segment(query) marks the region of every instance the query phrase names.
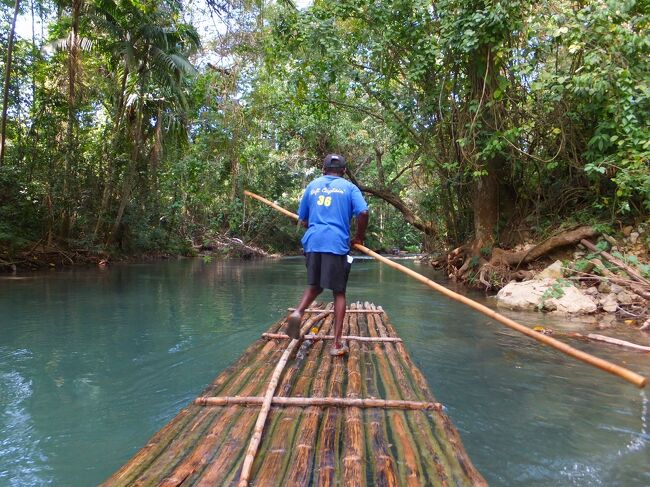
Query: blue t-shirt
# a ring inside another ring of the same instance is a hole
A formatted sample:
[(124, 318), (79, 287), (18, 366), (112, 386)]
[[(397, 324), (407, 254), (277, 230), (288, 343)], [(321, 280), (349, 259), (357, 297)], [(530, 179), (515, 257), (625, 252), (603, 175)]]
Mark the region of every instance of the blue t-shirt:
[(325, 175), (314, 180), (306, 188), (299, 207), (299, 219), (309, 223), (308, 228), (302, 239), (303, 248), (305, 252), (321, 252), (344, 255), (349, 252), (350, 226), (351, 218), (368, 209), (367, 204), (357, 186), (341, 177), (329, 175)]

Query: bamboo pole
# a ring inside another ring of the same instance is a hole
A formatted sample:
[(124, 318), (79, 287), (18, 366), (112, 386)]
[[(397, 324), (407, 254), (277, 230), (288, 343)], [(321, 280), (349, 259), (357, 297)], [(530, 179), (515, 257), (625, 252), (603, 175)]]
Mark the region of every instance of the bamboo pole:
[[(365, 446), (363, 416), (363, 410), (358, 407), (348, 407), (345, 412), (344, 418), (343, 443), (344, 447), (342, 461), (343, 469), (342, 478), (344, 486), (355, 487), (366, 487), (365, 457)], [(352, 341), (349, 346), (349, 354), (347, 366), (347, 375), (348, 379), (346, 393), (346, 399), (356, 399), (360, 398), (362, 379), (359, 361), (361, 344), (357, 341)], [(358, 334), (358, 314), (351, 314), (349, 319), (350, 327), (350, 333)], [(356, 311), (356, 303), (352, 303), (351, 309)]]
[[(321, 487), (340, 485), (340, 426), (342, 419), (342, 411), (335, 407), (329, 407), (324, 410), (320, 426), (320, 433), (316, 444), (314, 471), (314, 486)], [(331, 374), (327, 384), (327, 393), (330, 398), (340, 399), (343, 393), (343, 382), (345, 378), (345, 357), (331, 357), (328, 350), (325, 350), (323, 360), (328, 360), (332, 363)], [(342, 332), (349, 331), (349, 315), (345, 315)]]
[[(402, 460), (397, 462), (398, 472), (401, 480), (400, 484), (413, 487), (419, 487), (424, 479), (420, 458), (415, 443), (403, 411), (391, 410), (386, 413), (388, 424), (392, 433), (393, 443), (398, 453), (398, 457)], [(388, 358), (390, 345), (383, 347), (378, 343), (374, 343), (373, 347), (376, 357), (380, 377), (387, 394), (398, 398), (403, 392), (396, 381), (395, 373)], [(366, 317), (370, 336), (375, 337), (379, 335), (377, 322), (381, 318), (377, 315), (369, 313)], [(364, 308), (372, 309), (367, 301)]]
[[(249, 482), (252, 468), (256, 453), (260, 443), (262, 434), (271, 405), (273, 397), (283, 371), (289, 358), (300, 342), (300, 341), (294, 338), (289, 344), (275, 368), (264, 397), (264, 401), (255, 426), (244, 460), (238, 486), (241, 487), (247, 487)], [(312, 319), (319, 319), (317, 317)]]
[[(380, 311), (377, 311), (362, 309), (346, 308), (346, 314), (349, 313), (353, 314), (358, 313), (364, 314), (371, 313), (377, 313)], [(322, 310), (316, 309), (307, 309), (303, 312), (306, 313), (316, 313), (323, 312)], [(286, 309), (289, 311), (294, 311), (297, 309), (291, 307)], [(329, 313), (334, 313), (334, 309), (326, 311)], [(380, 312), (383, 313), (383, 310)]]
[[(362, 398), (318, 397), (294, 397), (274, 396), (272, 399), (272, 406), (323, 407), (349, 407), (418, 410), (442, 410), (443, 406), (437, 402), (430, 402), (386, 399)], [(194, 404), (201, 406), (253, 405), (259, 405), (264, 403), (264, 397), (254, 396), (233, 396), (211, 397), (200, 396), (194, 400)]]
[[(377, 409), (370, 409), (365, 411), (366, 425), (365, 431), (368, 450), (371, 454), (370, 459), (374, 484), (391, 486), (398, 485), (397, 462), (391, 450), (386, 429), (387, 420), (385, 411)], [(362, 390), (365, 397), (374, 397), (379, 396), (378, 384), (380, 383), (380, 377), (378, 372), (375, 353), (364, 344), (364, 352), (362, 357), (364, 361), (365, 369), (363, 373), (365, 379), (363, 383)], [(367, 319), (368, 315), (359, 315), (360, 329), (364, 328), (367, 333), (369, 329)]]
[[(510, 319), (479, 303), (448, 289), (443, 286), (404, 266), (388, 259), (359, 244), (355, 244), (354, 248), (397, 270), (410, 276), (449, 298), (466, 305), (506, 326), (554, 348), (570, 356), (609, 373), (616, 375), (641, 388), (645, 387), (647, 378), (625, 368), (572, 347), (563, 342), (537, 332)], [(248, 191), (244, 191), (246, 195), (258, 200), (272, 207), (293, 219), (298, 219), (297, 215), (284, 209), (264, 198)]]
[[(303, 413), (298, 429), (299, 433), (292, 446), (291, 457), (288, 462), (292, 466), (282, 485), (288, 487), (296, 487), (308, 485), (311, 483), (315, 455), (314, 448), (318, 432), (322, 410), (316, 406), (309, 406)], [(308, 370), (310, 374), (317, 371), (310, 390), (304, 389), (305, 393), (309, 393), (313, 397), (319, 397), (324, 395), (326, 386), (329, 379), (332, 361), (327, 358), (324, 343), (320, 341), (315, 344)], [(333, 327), (333, 315), (330, 315), (323, 327), (323, 332), (329, 332)], [(303, 389), (298, 389), (295, 393), (303, 392)]]
[[(464, 480), (469, 480), (471, 486), (483, 486), (487, 483), (473, 464), (463, 446), (462, 441), (458, 432), (443, 409), (430, 416), (434, 426), (430, 429), (438, 433), (435, 438), (440, 438), (439, 445), (446, 457), (456, 462), (465, 474)], [(400, 353), (400, 357), (404, 363), (405, 368), (413, 382), (418, 397), (430, 401), (436, 401), (430, 390), (426, 380), (419, 368), (413, 362), (405, 347), (402, 343), (396, 343), (395, 346)], [(383, 314), (386, 328), (389, 335), (396, 336), (397, 332), (387, 316)]]
[[(283, 484), (282, 480), (288, 467), (292, 444), (304, 409), (294, 406), (273, 408), (267, 421), (266, 432), (253, 465), (251, 482), (257, 487), (274, 487), (279, 484)], [(278, 396), (288, 396), (295, 387), (304, 386), (306, 381), (299, 381), (307, 372), (309, 366), (314, 367), (311, 360), (312, 352), (318, 347), (312, 347), (315, 342), (308, 340), (304, 340), (291, 366), (286, 371), (277, 389)], [(305, 328), (310, 329), (314, 326), (322, 325), (323, 321), (315, 322), (311, 319), (307, 319)], [(311, 372), (307, 378), (307, 384), (313, 376)]]
[[(440, 441), (433, 433), (430, 421), (424, 411), (413, 411), (404, 418), (409, 427), (422, 463), (422, 483), (433, 485), (437, 484), (440, 479), (453, 479), (457, 485), (463, 485), (462, 470), (455, 460), (453, 453), (450, 455), (444, 441)], [(409, 400), (418, 399), (419, 395), (403, 358), (397, 348), (397, 344), (387, 344), (385, 348), (385, 355), (391, 365), (398, 386), (398, 390), (403, 399)], [(388, 336), (388, 331), (384, 321), (386, 314), (376, 314), (368, 317), (374, 319), (374, 324), (380, 336)], [(439, 407), (434, 414), (442, 413), (443, 409)], [(369, 325), (369, 330), (372, 335), (374, 331)], [(375, 305), (370, 305), (371, 309), (376, 310)], [(402, 353), (406, 353), (402, 346)], [(428, 480), (423, 479), (426, 474)]]
[[(340, 339), (344, 340), (370, 342), (402, 342), (402, 338), (392, 337), (371, 337), (348, 335), (343, 335)], [(303, 336), (303, 339), (308, 340), (333, 340), (335, 335), (308, 334)], [(263, 333), (261, 337), (272, 339), (290, 339), (288, 335), (280, 333)]]

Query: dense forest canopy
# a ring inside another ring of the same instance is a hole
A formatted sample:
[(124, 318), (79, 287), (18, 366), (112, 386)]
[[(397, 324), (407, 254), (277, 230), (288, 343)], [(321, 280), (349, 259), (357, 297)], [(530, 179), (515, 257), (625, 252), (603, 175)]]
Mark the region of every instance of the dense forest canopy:
[(645, 219), (650, 212), (650, 2), (644, 1), (398, 0), (315, 2), (302, 6), (291, 1), (57, 0), (4, 0), (1, 5), (0, 58), (3, 87), (0, 162), (0, 245), (5, 259), (38, 245), (128, 253), (150, 251), (186, 252), (217, 235), (229, 235), (274, 251), (291, 252), (298, 248), (298, 230), (271, 210), (243, 200), (247, 188), (295, 210), (301, 190), (320, 169), (321, 156), (334, 150), (348, 157), (351, 178), (372, 203), (368, 243), (372, 248), (447, 250), (466, 243), (473, 253), (489, 254), (495, 246), (507, 248), (529, 238), (541, 238), (553, 228), (583, 224), (616, 226)]

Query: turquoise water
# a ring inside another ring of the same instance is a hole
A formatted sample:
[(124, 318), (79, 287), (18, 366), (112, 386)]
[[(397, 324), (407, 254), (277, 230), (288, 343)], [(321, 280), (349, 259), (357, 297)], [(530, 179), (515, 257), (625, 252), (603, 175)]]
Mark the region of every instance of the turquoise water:
[[(0, 278), (0, 486), (85, 486), (99, 484), (133, 455), (155, 433), (291, 306), (295, 305), (302, 290), (304, 267), (301, 259), (258, 262), (204, 262), (198, 259), (141, 265), (114, 266), (106, 270), (88, 269)], [(650, 486), (650, 441), (647, 396), (635, 387), (547, 348), (431, 291), (394, 270), (369, 260), (356, 260), (348, 288), (348, 299), (374, 302), (385, 308), (418, 366), (423, 370), (437, 399), (445, 404), (473, 461), (491, 485), (558, 486)], [(609, 346), (577, 342), (575, 346), (650, 376), (650, 360), (647, 354), (633, 353)], [(531, 326), (539, 324), (565, 330), (592, 330), (597, 326), (575, 318), (569, 320), (532, 313), (509, 313), (511, 317)], [(636, 330), (628, 331), (630, 341), (650, 343)], [(415, 270), (435, 276), (427, 267), (409, 263)]]

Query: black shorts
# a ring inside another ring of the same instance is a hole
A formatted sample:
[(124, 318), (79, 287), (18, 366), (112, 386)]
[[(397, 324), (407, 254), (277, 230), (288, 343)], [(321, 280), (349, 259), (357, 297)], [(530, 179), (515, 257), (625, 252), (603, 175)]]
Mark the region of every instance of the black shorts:
[(348, 255), (340, 255), (328, 253), (312, 252), (305, 253), (308, 281), (308, 285), (332, 290), (334, 293), (345, 292), (351, 266), (347, 259)]

